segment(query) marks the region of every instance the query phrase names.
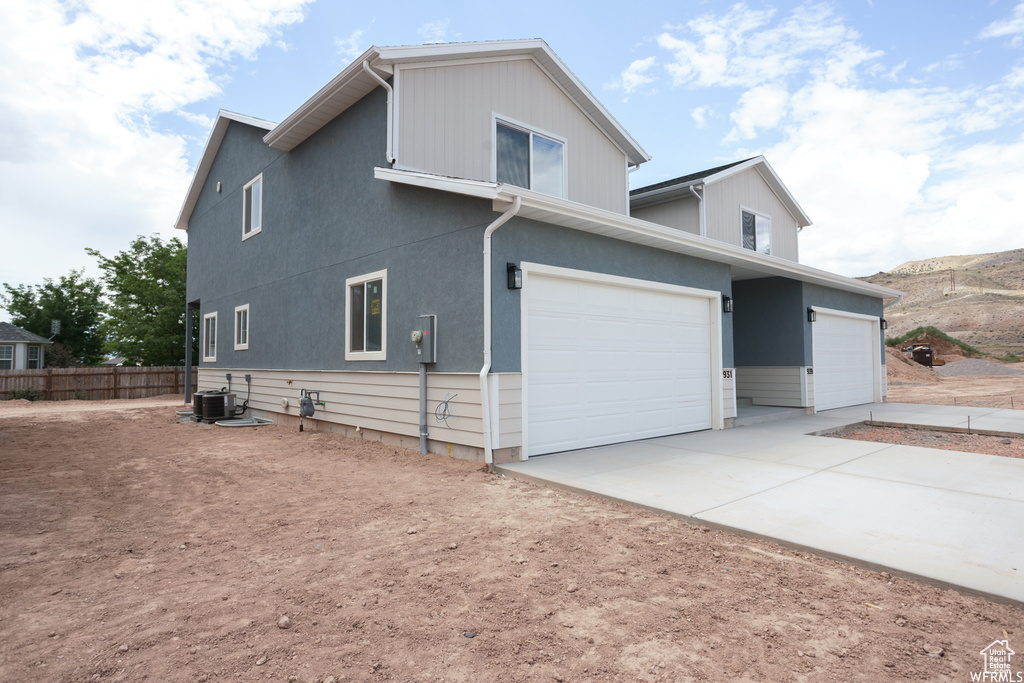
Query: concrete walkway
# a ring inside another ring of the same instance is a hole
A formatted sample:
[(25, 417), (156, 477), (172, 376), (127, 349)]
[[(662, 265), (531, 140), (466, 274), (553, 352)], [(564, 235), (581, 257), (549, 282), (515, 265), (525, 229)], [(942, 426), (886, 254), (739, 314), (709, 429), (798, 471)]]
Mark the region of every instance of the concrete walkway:
[(892, 423), (957, 427), (981, 429), (1024, 435), (1024, 411), (906, 404), (872, 404), (720, 431), (706, 431), (537, 457), (525, 462), (498, 465), (497, 470), (680, 515), (695, 521), (750, 534), (992, 596), (1024, 603), (1024, 459), (829, 438), (809, 434), (869, 419)]

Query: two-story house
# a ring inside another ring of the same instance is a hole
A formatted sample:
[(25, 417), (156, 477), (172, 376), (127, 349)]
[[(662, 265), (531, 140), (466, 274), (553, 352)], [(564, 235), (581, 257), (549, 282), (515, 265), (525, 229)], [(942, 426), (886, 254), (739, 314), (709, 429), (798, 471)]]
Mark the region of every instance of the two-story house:
[[(226, 373), (252, 376), (250, 406), (258, 415), (295, 421), (299, 389), (316, 389), (324, 403), (312, 418), (317, 427), (414, 446), (421, 434), (431, 450), (489, 462), (730, 425), (746, 374), (762, 387), (749, 395), (812, 409), (882, 400), (885, 384), (880, 326), (884, 299), (899, 292), (801, 265), (796, 260), (796, 232), (808, 221), (763, 159), (740, 163), (731, 180), (708, 174), (699, 188), (676, 181), (629, 194), (628, 171), (651, 158), (543, 41), (527, 40), (369, 49), (279, 124), (221, 111), (217, 119), (176, 224), (188, 232), (188, 309), (201, 319), (199, 388), (223, 387)], [(422, 345), (410, 341), (425, 315), (434, 316), (435, 360), (426, 376), (427, 421), (419, 398)], [(685, 192), (695, 196), (697, 223), (649, 214)], [(763, 178), (780, 211), (758, 187), (743, 176), (749, 170)], [(739, 217), (731, 229), (720, 205)]]

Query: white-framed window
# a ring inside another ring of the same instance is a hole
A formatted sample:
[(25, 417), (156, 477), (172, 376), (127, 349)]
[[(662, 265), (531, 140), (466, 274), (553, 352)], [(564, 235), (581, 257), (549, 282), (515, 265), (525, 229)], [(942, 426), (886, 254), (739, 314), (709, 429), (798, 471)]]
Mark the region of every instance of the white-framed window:
[(243, 240), (248, 238), (260, 232), (262, 228), (262, 173), (244, 185), (243, 194)]
[(27, 347), (28, 356), (27, 361), (27, 369), (40, 369), (40, 346), (36, 345), (31, 345)]
[(567, 177), (566, 160), (566, 139), (536, 130), (522, 124), (505, 119), (494, 117), (494, 178), (496, 182), (509, 184), (561, 198), (566, 196)]
[(386, 360), (387, 319), (386, 310), (387, 270), (382, 270), (346, 280), (346, 345), (345, 356), (346, 360)]
[(741, 247), (765, 254), (771, 255), (771, 217), (741, 206)]
[(0, 345), (0, 370), (9, 370), (13, 369), (14, 357), (14, 345)]
[(202, 342), (203, 356), (203, 361), (216, 361), (217, 325), (217, 311), (204, 315), (203, 320)]
[(249, 304), (245, 304), (234, 309), (234, 350), (247, 350), (249, 343)]

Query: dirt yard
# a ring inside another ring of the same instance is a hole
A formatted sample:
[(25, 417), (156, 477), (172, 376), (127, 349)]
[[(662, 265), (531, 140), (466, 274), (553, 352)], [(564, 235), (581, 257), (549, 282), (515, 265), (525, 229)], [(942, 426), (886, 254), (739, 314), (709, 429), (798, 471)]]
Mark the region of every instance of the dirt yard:
[(178, 397), (131, 401), (42, 403), (0, 402), (0, 680), (9, 681), (536, 681), (675, 681), (966, 680), (983, 666), (979, 651), (997, 638), (1024, 645), (1024, 610), (709, 529), (639, 509), (492, 475), (477, 465), (322, 433), (272, 426), (243, 429), (177, 423)]

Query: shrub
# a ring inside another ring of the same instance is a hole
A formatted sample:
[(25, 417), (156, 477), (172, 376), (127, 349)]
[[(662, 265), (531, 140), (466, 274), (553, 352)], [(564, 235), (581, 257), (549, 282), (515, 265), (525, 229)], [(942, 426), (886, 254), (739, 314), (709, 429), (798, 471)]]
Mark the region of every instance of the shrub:
[(18, 390), (13, 390), (10, 394), (10, 400), (26, 399), (30, 401), (44, 400), (45, 397), (43, 392), (39, 390), (29, 389), (20, 389)]

